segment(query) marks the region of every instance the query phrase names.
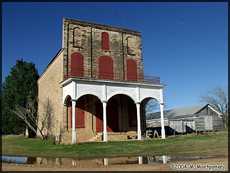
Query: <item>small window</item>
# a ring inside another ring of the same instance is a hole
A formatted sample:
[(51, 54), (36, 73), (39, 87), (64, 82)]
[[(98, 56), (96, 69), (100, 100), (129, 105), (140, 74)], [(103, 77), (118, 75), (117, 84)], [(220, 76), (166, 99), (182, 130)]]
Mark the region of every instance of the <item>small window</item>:
[(102, 49), (105, 50), (109, 50), (110, 49), (109, 46), (109, 34), (106, 32), (102, 32), (102, 36), (101, 34), (102, 38), (101, 37), (102, 42)]

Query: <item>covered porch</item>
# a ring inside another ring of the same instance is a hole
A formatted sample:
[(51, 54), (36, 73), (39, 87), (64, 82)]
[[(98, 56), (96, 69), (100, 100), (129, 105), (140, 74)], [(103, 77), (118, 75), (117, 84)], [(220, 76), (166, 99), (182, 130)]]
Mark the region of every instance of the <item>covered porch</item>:
[(91, 138), (86, 138), (85, 141), (89, 141), (98, 139), (103, 141), (114, 140), (119, 140), (134, 139), (141, 140), (145, 129), (145, 114), (144, 109), (146, 102), (150, 99), (156, 99), (160, 106), (161, 118), (161, 133), (162, 139), (165, 139), (165, 134), (163, 116), (163, 86), (159, 84), (154, 84), (134, 82), (114, 81), (108, 80), (69, 78), (61, 83), (63, 90), (63, 103), (65, 111), (64, 110), (63, 124), (66, 124), (62, 127), (71, 133), (71, 143), (74, 144), (81, 141), (82, 136), (91, 136)]

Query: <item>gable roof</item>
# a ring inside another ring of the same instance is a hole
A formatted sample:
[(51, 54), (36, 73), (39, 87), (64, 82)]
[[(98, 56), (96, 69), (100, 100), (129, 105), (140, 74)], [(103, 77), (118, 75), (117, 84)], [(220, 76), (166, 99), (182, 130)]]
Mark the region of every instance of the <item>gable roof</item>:
[[(176, 118), (178, 116), (186, 115), (190, 115), (194, 114), (203, 107), (201, 106), (191, 106), (189, 107), (185, 107), (177, 108), (166, 110), (164, 112), (164, 117), (169, 119)], [(157, 112), (153, 113), (149, 113), (147, 117), (151, 119), (153, 118), (155, 119), (160, 118), (160, 112)]]
[[(215, 107), (209, 104), (204, 105), (206, 106), (195, 106), (185, 107), (177, 108), (166, 110), (164, 112), (164, 118), (171, 119), (183, 118), (195, 116), (197, 114), (208, 107), (209, 108), (213, 111), (220, 117), (222, 114), (222, 113), (218, 111)], [(153, 113), (148, 113), (147, 115), (147, 119), (159, 119), (160, 117), (160, 112), (155, 112)]]
[(215, 108), (216, 107), (210, 104), (207, 104), (204, 106), (199, 110), (194, 114), (196, 114), (200, 112), (206, 108), (208, 107), (209, 108), (220, 116), (221, 115), (223, 114)]

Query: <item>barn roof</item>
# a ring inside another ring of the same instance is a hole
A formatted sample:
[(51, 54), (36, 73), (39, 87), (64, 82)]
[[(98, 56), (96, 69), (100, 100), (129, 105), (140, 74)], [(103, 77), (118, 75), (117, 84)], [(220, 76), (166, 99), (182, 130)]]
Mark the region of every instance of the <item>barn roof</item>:
[[(197, 112), (204, 107), (202, 106), (191, 106), (189, 107), (184, 107), (172, 109), (166, 110), (164, 112), (164, 118), (173, 119), (179, 117), (186, 116), (190, 115), (191, 116)], [(153, 118), (155, 119), (160, 118), (160, 112), (156, 112), (154, 113), (150, 113), (147, 115), (147, 119), (151, 119)]]
[[(193, 117), (207, 107), (211, 109), (215, 112), (216, 112), (218, 116), (222, 115), (222, 113), (215, 109), (215, 107), (209, 104), (207, 104), (204, 106), (199, 105), (195, 106), (185, 107), (177, 108), (166, 110), (164, 112), (164, 118), (169, 119), (173, 119), (186, 118)], [(160, 112), (155, 112), (153, 113), (148, 113), (147, 115), (147, 119), (156, 119), (160, 118)]]

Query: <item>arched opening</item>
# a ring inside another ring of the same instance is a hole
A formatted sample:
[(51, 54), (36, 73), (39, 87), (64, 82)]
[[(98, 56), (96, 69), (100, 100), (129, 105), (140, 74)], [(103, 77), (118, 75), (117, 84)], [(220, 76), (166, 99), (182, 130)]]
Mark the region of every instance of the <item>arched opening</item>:
[(65, 103), (64, 101), (65, 105), (66, 108), (65, 111), (66, 112), (64, 116), (64, 121), (63, 119), (64, 123), (64, 128), (68, 130), (72, 127), (72, 101), (71, 96), (67, 95), (69, 96), (66, 96)]
[(101, 132), (103, 128), (103, 113), (102, 104), (98, 97), (90, 94), (89, 94), (81, 96), (77, 101), (76, 108), (76, 127), (81, 128), (85, 128), (92, 131), (93, 133), (97, 132)]
[[(160, 114), (160, 110), (159, 103), (157, 99), (151, 97), (147, 97), (141, 101), (141, 125), (142, 135), (147, 137), (160, 137), (161, 135), (161, 127)], [(145, 133), (148, 132), (147, 134)]]
[[(92, 139), (97, 140), (97, 138), (93, 139), (95, 136), (97, 132), (102, 132), (103, 130), (103, 111), (102, 104), (99, 98), (96, 96), (89, 94), (85, 95), (84, 95), (77, 99), (76, 103), (75, 112), (75, 126), (77, 129), (77, 139), (80, 141), (88, 141)], [(65, 100), (65, 105), (66, 109), (64, 119), (65, 129), (70, 132), (71, 132), (72, 126), (72, 101), (70, 96), (67, 96)]]
[(74, 52), (76, 53), (71, 54), (71, 76), (74, 77), (82, 77), (84, 74), (84, 59), (83, 55), (80, 54), (80, 53)]
[(122, 132), (135, 131), (136, 134), (137, 126), (137, 121), (136, 106), (134, 102), (129, 96), (121, 94), (119, 94), (112, 97), (108, 100), (107, 107), (107, 128), (108, 132)]
[(127, 62), (127, 80), (132, 81), (137, 81), (137, 66), (136, 61), (132, 59), (128, 59)]
[(99, 57), (99, 79), (106, 79), (113, 80), (114, 76), (113, 71), (113, 61), (111, 57), (107, 56), (103, 56)]
[(102, 45), (101, 45), (103, 50), (109, 50), (110, 49), (109, 40), (109, 34), (106, 32), (102, 32), (101, 37), (102, 43), (101, 41)]

